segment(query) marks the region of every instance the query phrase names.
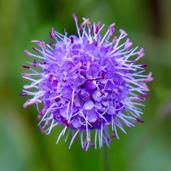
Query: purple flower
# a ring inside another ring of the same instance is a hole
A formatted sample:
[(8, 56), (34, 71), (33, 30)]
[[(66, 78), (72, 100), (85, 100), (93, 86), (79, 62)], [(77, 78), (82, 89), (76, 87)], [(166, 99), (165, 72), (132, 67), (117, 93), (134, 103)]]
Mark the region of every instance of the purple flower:
[(119, 139), (117, 128), (121, 129), (125, 134), (126, 132), (123, 126), (132, 127), (138, 122), (143, 122), (140, 118), (143, 113), (141, 109), (142, 103), (146, 96), (149, 90), (146, 83), (152, 80), (152, 73), (144, 74), (144, 69), (147, 65), (137, 64), (137, 61), (144, 56), (144, 49), (136, 47), (131, 49), (132, 43), (129, 38), (126, 38), (127, 34), (124, 30), (120, 29), (119, 36), (113, 36), (115, 29), (115, 24), (111, 24), (104, 35), (101, 34), (104, 24), (96, 23), (91, 23), (88, 19), (84, 18), (80, 26), (78, 24), (77, 18), (74, 14), (74, 18), (78, 35), (68, 35), (66, 32), (62, 34), (53, 29), (50, 32), (51, 43), (36, 40), (32, 41), (38, 46), (32, 50), (36, 53), (26, 50), (25, 54), (34, 58), (34, 60), (22, 66), (29, 71), (21, 76), (32, 83), (24, 86), (21, 95), (32, 97), (23, 104), (24, 108), (35, 103), (38, 114), (39, 128), (48, 135), (54, 127), (58, 125), (62, 125), (62, 129), (57, 139), (57, 144), (61, 137), (65, 135), (65, 140), (70, 139), (69, 149), (76, 138), (79, 135), (82, 148), (86, 150), (91, 146), (95, 148), (101, 148), (104, 144), (109, 145), (114, 137)]

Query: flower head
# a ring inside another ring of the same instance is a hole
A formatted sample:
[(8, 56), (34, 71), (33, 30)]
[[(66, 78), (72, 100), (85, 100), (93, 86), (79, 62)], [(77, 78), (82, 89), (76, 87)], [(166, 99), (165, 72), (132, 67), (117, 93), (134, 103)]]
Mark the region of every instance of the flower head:
[(137, 64), (138, 60), (143, 57), (144, 53), (143, 48), (131, 48), (132, 44), (129, 38), (126, 38), (127, 34), (124, 30), (120, 29), (118, 36), (113, 36), (115, 29), (115, 24), (111, 24), (103, 36), (101, 32), (104, 26), (99, 23), (91, 23), (89, 19), (83, 18), (82, 24), (78, 25), (77, 17), (74, 15), (73, 17), (75, 21), (77, 31), (77, 35), (68, 35), (66, 32), (62, 34), (53, 29), (50, 32), (51, 43), (36, 40), (32, 41), (38, 46), (32, 50), (36, 53), (26, 50), (25, 54), (34, 58), (34, 60), (23, 66), (28, 72), (22, 74), (22, 77), (32, 82), (24, 87), (21, 95), (32, 97), (23, 104), (24, 108), (35, 103), (37, 109), (40, 129), (47, 134), (51, 133), (52, 128), (58, 125), (62, 125), (62, 129), (57, 139), (57, 144), (63, 135), (67, 140), (70, 136), (69, 148), (79, 134), (82, 148), (86, 150), (91, 146), (101, 148), (104, 144), (109, 145), (113, 138), (119, 138), (117, 128), (121, 129), (125, 134), (126, 132), (123, 126), (132, 127), (138, 122), (143, 122), (140, 118), (143, 113), (141, 109), (142, 103), (146, 96), (149, 90), (146, 83), (152, 80), (152, 73), (144, 74), (144, 69), (147, 65)]

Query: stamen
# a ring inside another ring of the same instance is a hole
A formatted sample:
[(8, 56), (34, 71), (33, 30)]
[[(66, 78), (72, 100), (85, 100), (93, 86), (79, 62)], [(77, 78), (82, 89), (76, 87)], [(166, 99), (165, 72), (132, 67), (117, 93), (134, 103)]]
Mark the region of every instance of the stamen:
[(73, 136), (71, 140), (69, 145), (69, 149), (70, 149), (76, 137), (79, 132), (79, 130), (77, 130)]
[(30, 69), (31, 67), (27, 65), (22, 65), (22, 67), (26, 69)]

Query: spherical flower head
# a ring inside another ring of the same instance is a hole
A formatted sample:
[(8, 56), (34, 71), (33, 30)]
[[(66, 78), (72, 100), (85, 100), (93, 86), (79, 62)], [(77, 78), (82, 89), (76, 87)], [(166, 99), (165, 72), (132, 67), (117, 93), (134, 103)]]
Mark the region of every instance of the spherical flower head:
[(137, 64), (137, 61), (144, 56), (144, 52), (143, 48), (131, 48), (132, 44), (129, 38), (126, 38), (127, 34), (124, 30), (120, 29), (118, 36), (113, 35), (115, 31), (115, 24), (111, 24), (104, 35), (100, 34), (104, 26), (99, 23), (91, 23), (89, 19), (83, 18), (82, 24), (78, 25), (77, 17), (73, 15), (77, 31), (77, 35), (68, 35), (66, 32), (62, 34), (53, 29), (50, 32), (51, 43), (36, 40), (32, 41), (38, 46), (33, 48), (34, 54), (26, 49), (25, 54), (34, 58), (34, 60), (22, 66), (29, 71), (21, 76), (32, 83), (24, 86), (21, 95), (32, 97), (23, 104), (24, 108), (35, 103), (37, 111), (39, 123), (38, 125), (44, 133), (49, 134), (54, 127), (58, 125), (62, 125), (62, 129), (57, 139), (57, 144), (61, 137), (65, 135), (65, 140), (70, 139), (69, 149), (79, 134), (81, 146), (86, 151), (90, 146), (96, 148), (100, 148), (105, 144), (109, 146), (113, 138), (119, 139), (117, 128), (126, 133), (124, 126), (132, 127), (138, 122), (142, 122), (141, 117), (143, 113), (141, 109), (142, 103), (146, 96), (149, 90), (146, 83), (152, 80), (152, 73), (144, 74), (144, 69), (147, 65)]

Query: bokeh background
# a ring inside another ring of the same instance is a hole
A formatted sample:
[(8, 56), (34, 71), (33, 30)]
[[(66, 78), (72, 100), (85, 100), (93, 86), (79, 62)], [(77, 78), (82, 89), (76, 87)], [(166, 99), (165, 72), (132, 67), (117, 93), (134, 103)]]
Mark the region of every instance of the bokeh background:
[(21, 65), (28, 59), (23, 53), (24, 49), (32, 48), (31, 39), (40, 39), (44, 40), (48, 39), (48, 33), (52, 26), (63, 33), (64, 28), (70, 33), (76, 33), (75, 27), (71, 15), (74, 11), (81, 19), (81, 16), (89, 17), (93, 21), (102, 21), (107, 25), (113, 22), (116, 23), (117, 28), (122, 27), (128, 32), (135, 45), (139, 45), (145, 47), (145, 58), (140, 62), (149, 64), (148, 70), (153, 72), (154, 77), (154, 81), (149, 84), (151, 91), (146, 103), (143, 117), (145, 124), (139, 124), (134, 128), (127, 130), (128, 134), (124, 135), (120, 132), (120, 140), (113, 141), (111, 145), (107, 150), (108, 156), (109, 170), (114, 171), (171, 171), (171, 70), (171, 0), (71, 0), (0, 0), (0, 171), (82, 171), (93, 170), (100, 171), (104, 170), (103, 151), (91, 149), (87, 152), (82, 151), (78, 141), (68, 151), (68, 146), (62, 139), (58, 145), (55, 144), (58, 133), (58, 129), (52, 131), (52, 133), (48, 136), (43, 135), (37, 127), (36, 112), (34, 107), (30, 107), (25, 110), (22, 108), (25, 98), (18, 96), (25, 82), (20, 75), (23, 71)]

